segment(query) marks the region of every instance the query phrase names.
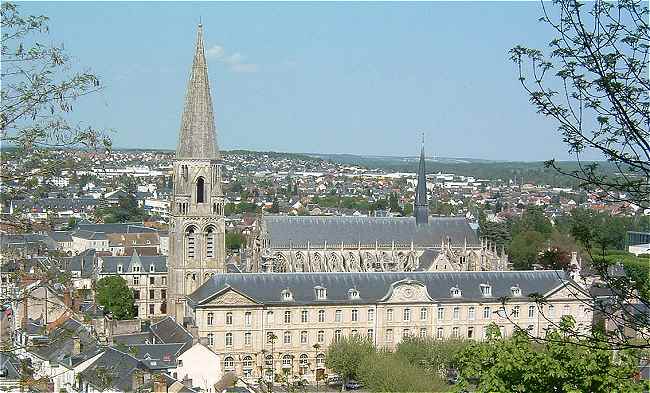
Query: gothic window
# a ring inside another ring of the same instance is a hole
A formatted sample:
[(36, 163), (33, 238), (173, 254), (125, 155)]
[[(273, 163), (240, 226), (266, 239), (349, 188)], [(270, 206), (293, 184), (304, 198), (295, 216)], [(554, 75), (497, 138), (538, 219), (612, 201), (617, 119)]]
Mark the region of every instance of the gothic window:
[(187, 257), (191, 259), (195, 257), (196, 235), (196, 228), (192, 226), (188, 228), (186, 232), (187, 248)]
[(203, 177), (199, 177), (196, 182), (196, 202), (199, 203), (204, 203), (205, 201), (205, 184), (204, 179)]
[(209, 258), (215, 257), (214, 256), (215, 232), (214, 227), (210, 226), (206, 229), (206, 256)]

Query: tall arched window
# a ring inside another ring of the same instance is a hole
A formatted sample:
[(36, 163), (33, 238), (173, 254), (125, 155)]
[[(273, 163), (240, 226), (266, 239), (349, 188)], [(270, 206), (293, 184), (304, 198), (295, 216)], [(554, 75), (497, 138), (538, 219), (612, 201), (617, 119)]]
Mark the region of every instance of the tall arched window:
[(210, 226), (206, 228), (206, 258), (210, 258), (214, 257), (215, 232), (215, 231), (214, 227)]
[(195, 258), (196, 236), (196, 228), (192, 226), (187, 229), (186, 233), (187, 245), (187, 257), (191, 259)]
[(203, 177), (199, 177), (196, 182), (196, 202), (199, 203), (204, 203), (205, 201), (205, 188), (204, 179)]

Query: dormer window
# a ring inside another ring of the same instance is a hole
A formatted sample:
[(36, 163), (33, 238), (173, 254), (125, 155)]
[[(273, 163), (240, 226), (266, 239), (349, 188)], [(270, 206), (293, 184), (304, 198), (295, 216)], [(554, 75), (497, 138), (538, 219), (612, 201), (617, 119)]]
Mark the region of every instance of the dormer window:
[(450, 289), (450, 293), (451, 297), (455, 298), (460, 297), (462, 296), (462, 292), (459, 288), (455, 287), (453, 287)]
[(514, 297), (520, 297), (521, 295), (521, 290), (519, 286), (517, 285), (510, 288), (511, 290), (511, 295)]
[(326, 288), (318, 286), (320, 287), (318, 287), (313, 288), (315, 289), (316, 299), (321, 300), (326, 300), (327, 298), (327, 293)]
[(293, 296), (290, 290), (288, 289), (284, 289), (281, 293), (281, 297), (282, 301), (291, 301), (293, 300)]
[(133, 266), (132, 268), (133, 272), (140, 272), (140, 266)]
[(488, 284), (481, 284), (480, 287), (481, 292), (482, 296), (487, 297), (493, 296), (492, 295), (491, 286)]
[(123, 268), (121, 264), (120, 264), (118, 265), (117, 266), (117, 273), (121, 273), (123, 272)]
[(155, 271), (155, 267), (152, 263), (150, 266), (150, 272), (154, 272)]
[(358, 299), (360, 298), (358, 290), (353, 288), (348, 291), (348, 295), (349, 299), (354, 300), (354, 299)]

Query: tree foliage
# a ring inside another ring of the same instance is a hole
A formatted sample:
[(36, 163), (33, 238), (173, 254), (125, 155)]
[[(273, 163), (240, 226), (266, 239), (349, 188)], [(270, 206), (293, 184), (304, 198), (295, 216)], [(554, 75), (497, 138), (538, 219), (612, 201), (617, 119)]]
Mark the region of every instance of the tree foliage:
[(4, 167), (0, 176), (3, 184), (3, 193), (17, 199), (34, 195), (37, 177), (42, 182), (58, 174), (68, 164), (54, 156), (52, 149), (58, 148), (81, 147), (97, 151), (110, 149), (111, 143), (106, 133), (85, 125), (72, 124), (69, 118), (77, 99), (102, 89), (98, 77), (88, 71), (74, 71), (71, 59), (61, 46), (46, 44), (48, 29), (46, 16), (22, 16), (17, 5), (4, 1), (1, 7), (2, 81), (0, 107), (0, 135), (3, 146), (3, 161), (12, 161), (18, 165)]
[(615, 352), (599, 338), (576, 338), (571, 334), (574, 322), (571, 317), (564, 317), (559, 329), (549, 331), (545, 340), (538, 342), (532, 339), (523, 331), (517, 331), (509, 338), (500, 337), (498, 326), (492, 325), (488, 332), (488, 339), (483, 342), (476, 342), (468, 346), (459, 357), (460, 384), (458, 389), (466, 389), (474, 384), (477, 392), (566, 393), (589, 392), (593, 393), (630, 392), (642, 392), (648, 388), (648, 384), (636, 383), (634, 377), (638, 369), (638, 358), (632, 350), (626, 350)]
[(362, 367), (367, 365), (367, 359), (375, 350), (371, 342), (366, 338), (354, 336), (344, 337), (336, 341), (332, 342), (328, 349), (326, 360), (326, 366), (341, 376), (346, 382), (351, 378), (357, 377)]
[(124, 279), (119, 276), (108, 276), (97, 281), (96, 288), (96, 301), (117, 319), (130, 319), (134, 317), (134, 298), (133, 293)]
[[(622, 0), (611, 2), (601, 0), (585, 3), (574, 0), (554, 0), (552, 8), (542, 1), (543, 15), (540, 20), (552, 28), (556, 36), (549, 42), (550, 52), (546, 54), (539, 50), (518, 45), (509, 52), (518, 69), (519, 79), (531, 102), (541, 114), (554, 120), (569, 149), (580, 163), (577, 169), (567, 171), (558, 166), (555, 160), (548, 161), (546, 165), (580, 182), (582, 188), (600, 192), (604, 200), (627, 200), (645, 208), (650, 207), (650, 115), (648, 67), (648, 51), (650, 40), (647, 3), (639, 0)], [(581, 163), (584, 153), (592, 154), (596, 152), (616, 167), (615, 174), (606, 174), (597, 162)]]

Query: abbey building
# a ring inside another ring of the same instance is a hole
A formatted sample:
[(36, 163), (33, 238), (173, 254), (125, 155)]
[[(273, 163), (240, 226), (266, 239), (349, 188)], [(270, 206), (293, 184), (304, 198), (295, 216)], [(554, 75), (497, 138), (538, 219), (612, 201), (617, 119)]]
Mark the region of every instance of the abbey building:
[(216, 132), (204, 49), (202, 25), (199, 25), (194, 58), (187, 89), (176, 156), (173, 165), (174, 181), (170, 225), (170, 246), (168, 262), (168, 282), (169, 287), (168, 314), (174, 316), (180, 323), (186, 315), (186, 297), (214, 275), (225, 272), (225, 242), (224, 205), (221, 184), (221, 164), (219, 151), (216, 140)]

